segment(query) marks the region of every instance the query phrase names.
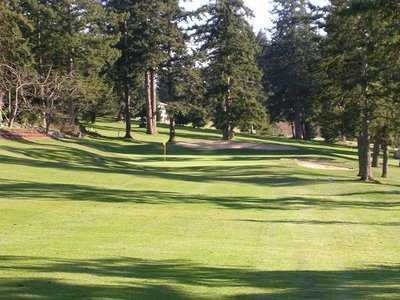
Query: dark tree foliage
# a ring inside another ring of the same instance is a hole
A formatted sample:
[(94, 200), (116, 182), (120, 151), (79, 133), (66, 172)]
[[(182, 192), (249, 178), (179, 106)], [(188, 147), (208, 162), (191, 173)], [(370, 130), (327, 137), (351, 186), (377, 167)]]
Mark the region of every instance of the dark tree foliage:
[(200, 8), (198, 13), (207, 17), (204, 24), (196, 27), (196, 42), (201, 43), (201, 49), (205, 57), (205, 62), (208, 66), (206, 70), (207, 86), (207, 96), (212, 102), (214, 114), (213, 118), (215, 126), (223, 131), (223, 139), (232, 139), (234, 135), (234, 129), (238, 127), (246, 127), (257, 126), (263, 123), (266, 118), (265, 111), (262, 104), (265, 99), (265, 94), (261, 82), (262, 74), (257, 64), (259, 49), (256, 39), (251, 27), (245, 19), (253, 14), (244, 4), (242, 0), (229, 1), (225, 0), (218, 0), (210, 3)]
[(273, 121), (287, 121), (294, 124), (294, 137), (298, 139), (309, 139), (315, 136), (315, 131), (314, 127), (317, 92), (319, 85), (316, 69), (319, 58), (319, 47), (320, 37), (316, 23), (318, 17), (313, 14), (312, 7), (308, 1), (300, 0), (275, 0), (275, 7), (274, 12), (276, 19), (271, 41), (268, 42), (265, 48), (264, 66), (265, 76), (265, 83), (271, 92), (267, 105)]
[(109, 0), (106, 5), (119, 16), (119, 22), (117, 22), (116, 31), (120, 34), (120, 39), (116, 46), (120, 51), (121, 55), (114, 66), (116, 76), (115, 80), (117, 85), (122, 85), (125, 113), (125, 121), (127, 122), (126, 137), (130, 138), (131, 101), (132, 93), (145, 85), (146, 95), (146, 113), (147, 133), (154, 134), (157, 132), (157, 98), (156, 91), (157, 71), (169, 60), (170, 56), (169, 50), (177, 47), (182, 41), (181, 31), (178, 24), (183, 16), (177, 0), (158, 1), (132, 0), (123, 1), (119, 0)]
[[(331, 96), (337, 104), (340, 98), (344, 114), (351, 115), (356, 124), (352, 126), (353, 134), (358, 136), (359, 158), (359, 174), (362, 180), (367, 181), (373, 179), (371, 167), (370, 145), (372, 135), (376, 143), (382, 143), (384, 150), (384, 178), (387, 174), (387, 147), (390, 142), (390, 136), (394, 136), (397, 129), (393, 126), (398, 116), (397, 109), (394, 109), (398, 99), (396, 95), (396, 87), (398, 87), (399, 37), (400, 36), (398, 15), (399, 5), (397, 1), (355, 1), (336, 0), (330, 5), (326, 25), (327, 36), (325, 46), (324, 66), (328, 77), (328, 81), (334, 88)], [(334, 106), (327, 111), (333, 112), (338, 108)]]
[(192, 56), (185, 52), (180, 55), (175, 54), (167, 65), (163, 69), (160, 73), (160, 100), (168, 104), (167, 108), (170, 124), (170, 134), (169, 143), (175, 142), (175, 129), (177, 124), (184, 124), (191, 123), (195, 127), (201, 127), (205, 125), (205, 120), (207, 116), (204, 106), (204, 84), (200, 69), (195, 66), (195, 62)]

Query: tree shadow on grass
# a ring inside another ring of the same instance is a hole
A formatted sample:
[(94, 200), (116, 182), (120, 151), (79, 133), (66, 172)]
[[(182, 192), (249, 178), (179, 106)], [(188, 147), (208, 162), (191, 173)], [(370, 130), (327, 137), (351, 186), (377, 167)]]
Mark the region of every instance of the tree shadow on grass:
[[(330, 225), (351, 226), (379, 226), (396, 227), (400, 226), (400, 222), (357, 222), (349, 221), (327, 220), (271, 220), (249, 219), (238, 219), (234, 221), (247, 222), (255, 223), (278, 224), (301, 225), (312, 225), (310, 226), (319, 225)], [(400, 207), (400, 203), (398, 203), (399, 208)]]
[[(85, 153), (93, 156), (104, 156), (115, 157), (115, 154), (120, 155), (129, 155), (136, 156), (134, 161), (159, 161), (164, 159), (161, 143), (154, 142), (126, 141), (113, 137), (93, 137), (95, 138), (75, 139), (65, 139), (61, 140), (59, 145), (55, 144), (49, 144), (47, 145), (42, 142), (36, 145), (33, 143), (30, 151), (43, 149), (42, 152), (48, 154), (50, 158), (56, 152), (66, 152), (68, 157), (75, 157), (71, 154)], [(196, 149), (189, 149), (176, 145), (168, 145), (167, 150), (167, 157), (169, 161), (176, 161), (193, 160), (195, 156), (206, 156), (210, 159), (219, 159), (223, 157), (228, 160), (255, 160), (278, 159), (284, 157), (297, 157), (314, 156), (312, 157), (322, 156), (326, 159), (330, 159), (337, 158), (337, 154), (345, 154), (354, 153), (350, 151), (347, 153), (337, 153), (346, 150), (312, 148), (312, 146), (300, 147), (298, 149), (282, 151), (270, 151), (251, 149), (202, 150)], [(27, 149), (15, 147), (15, 150), (24, 151), (28, 151)], [(96, 154), (93, 151), (97, 152), (101, 150), (102, 154)], [(267, 142), (268, 140), (264, 140), (260, 139), (259, 142)], [(183, 156), (193, 156), (188, 159)], [(78, 145), (81, 149), (76, 149)], [(7, 150), (7, 146), (2, 148)], [(12, 147), (8, 147), (10, 151)], [(83, 151), (82, 147), (86, 148)]]
[[(296, 149), (287, 151), (267, 151), (244, 149), (220, 150), (202, 150), (188, 149), (174, 145), (169, 146), (169, 151), (171, 155), (252, 155), (258, 154), (287, 155), (316, 155), (337, 158), (345, 158), (349, 160), (355, 160), (355, 150), (341, 145), (329, 145), (322, 142), (312, 141), (301, 141), (270, 136), (266, 137), (255, 135), (239, 134), (237, 141), (251, 141), (257, 143), (270, 143), (282, 145), (289, 145)], [(152, 155), (160, 153), (160, 143), (154, 142), (142, 142), (135, 140), (128, 142), (118, 137), (100, 136), (91, 138), (79, 139), (62, 139), (63, 143), (77, 144), (112, 153), (146, 155)], [(204, 140), (220, 140), (220, 133), (212, 129), (196, 129), (185, 127), (178, 127), (178, 136), (185, 139)], [(123, 130), (117, 126), (102, 125), (94, 124), (93, 128), (109, 131), (113, 133)], [(167, 131), (161, 133), (162, 136), (167, 136)], [(159, 127), (167, 129), (168, 125)], [(140, 128), (135, 130), (143, 131)], [(26, 142), (22, 140), (19, 142)]]
[(19, 199), (23, 200), (27, 199), (46, 200), (54, 201), (58, 200), (65, 201), (85, 201), (111, 203), (124, 203), (157, 205), (164, 204), (204, 204), (213, 205), (224, 208), (235, 209), (278, 210), (308, 209), (310, 208), (324, 210), (343, 208), (352, 208), (388, 210), (400, 209), (400, 201), (395, 200), (389, 201), (330, 199), (318, 197), (301, 197), (297, 196), (289, 197), (261, 197), (239, 196), (235, 197), (231, 196), (213, 196), (202, 194), (194, 194), (148, 190), (134, 190), (108, 189), (91, 186), (72, 184), (66, 184), (44, 183), (25, 181), (10, 181), (2, 178), (2, 184), (0, 184), (0, 199)]
[(114, 284), (110, 285), (104, 284), (97, 284), (99, 285), (73, 283), (51, 278), (44, 278), (18, 279), (4, 280), (0, 278), (0, 300), (79, 300), (101, 300), (105, 299), (110, 300), (145, 300), (152, 299), (181, 300), (200, 299), (197, 297), (195, 298), (176, 289), (163, 285), (159, 285), (143, 284), (138, 286), (126, 284)]
[(151, 142), (142, 142), (133, 140), (129, 141), (123, 140), (116, 138), (104, 137), (99, 138), (81, 139), (69, 140), (67, 139), (63, 140), (64, 145), (69, 145), (73, 146), (77, 145), (84, 146), (90, 149), (97, 151), (101, 151), (105, 152), (109, 154), (117, 154), (140, 155), (160, 155), (162, 152), (161, 143)]
[[(218, 172), (212, 172), (213, 167), (210, 167), (210, 173), (202, 172), (203, 173), (192, 174), (184, 169), (143, 166), (134, 166), (124, 161), (110, 160), (103, 160), (101, 164), (97, 163), (88, 166), (84, 164), (63, 162), (41, 161), (34, 159), (28, 159), (5, 156), (0, 156), (1, 164), (9, 164), (15, 166), (24, 166), (47, 169), (45, 168), (57, 169), (67, 171), (77, 171), (90, 172), (94, 174), (113, 174), (139, 176), (142, 178), (149, 178), (170, 180), (186, 182), (211, 183), (217, 182), (240, 183), (264, 185), (277, 186), (289, 186), (315, 184), (333, 182), (333, 178), (322, 174), (320, 178), (312, 178), (312, 176), (304, 177), (300, 174), (292, 172), (283, 172), (276, 171), (272, 174), (255, 172), (256, 167), (240, 167), (242, 174), (237, 173), (229, 175), (223, 167), (218, 168)], [(344, 181), (352, 182), (352, 180), (346, 179), (336, 181)]]
[(287, 186), (329, 183), (334, 181), (349, 182), (353, 181), (352, 176), (344, 176), (334, 172), (334, 178), (325, 172), (310, 170), (306, 170), (289, 168), (283, 164), (265, 165), (261, 164), (257, 164), (237, 166), (215, 166), (171, 167), (139, 165), (135, 158), (127, 157), (104, 156), (80, 149), (59, 146), (54, 149), (36, 148), (3, 147), (3, 149), (14, 154), (22, 155), (25, 157), (17, 157), (5, 155), (0, 155), (0, 160), (2, 164), (26, 166), (40, 168), (49, 168), (72, 171), (81, 171), (108, 174), (135, 175), (150, 178), (157, 178), (193, 182), (217, 182), (240, 183), (277, 186)]
[[(84, 146), (95, 150), (99, 150), (116, 154), (153, 155), (158, 155), (162, 153), (162, 149), (161, 142), (142, 142), (134, 140), (130, 141), (124, 141), (119, 138), (107, 137), (102, 136), (88, 139), (66, 139), (62, 141), (67, 144)], [(208, 155), (217, 157), (224, 156), (247, 155), (270, 155), (275, 156), (304, 155), (311, 154), (313, 153), (300, 148), (298, 149), (294, 148), (291, 150), (273, 150), (251, 149), (241, 148), (243, 149), (201, 149), (189, 148), (176, 144), (167, 144), (167, 154), (173, 157), (185, 155)], [(207, 139), (208, 142), (209, 140), (217, 141), (221, 139)]]
[[(35, 278), (20, 278), (0, 279), (0, 300), (26, 300), (43, 299), (41, 300), (88, 299), (199, 299), (203, 296), (189, 294), (187, 291), (202, 287), (207, 289), (211, 299), (297, 299), (317, 299), (321, 300), (342, 299), (360, 300), (365, 299), (400, 299), (400, 269), (399, 265), (383, 266), (373, 266), (363, 269), (353, 269), (333, 271), (290, 271), (258, 270), (237, 267), (207, 266), (181, 260), (148, 260), (124, 257), (101, 259), (82, 260), (47, 258), (0, 256), (0, 270), (4, 272), (24, 272), (35, 274)], [(74, 282), (68, 279), (89, 275), (97, 281), (95, 285)], [(245, 288), (256, 288), (262, 290), (255, 294), (245, 294)], [(227, 291), (225, 297), (218, 293), (221, 288)]]
[[(169, 162), (178, 162), (202, 160), (212, 161), (216, 160), (221, 161), (259, 161), (278, 160), (283, 157), (288, 158), (297, 158), (300, 156), (294, 151), (283, 154), (275, 151), (263, 153), (256, 150), (242, 151), (238, 150), (228, 151), (199, 151), (182, 148), (176, 145), (168, 146), (168, 151), (166, 156), (164, 156), (160, 143), (116, 143), (109, 141), (98, 142), (83, 140), (85, 141), (71, 141), (58, 144), (46, 144), (42, 143), (38, 144), (33, 143), (29, 144), (32, 147), (1, 146), (0, 148), (6, 151), (19, 154), (31, 158), (49, 160), (55, 162), (68, 162), (72, 163), (76, 162), (95, 165), (99, 162), (109, 160), (131, 162), (154, 162), (167, 160)], [(307, 156), (302, 156), (302, 159), (307, 159)], [(178, 149), (171, 152), (171, 148)]]
[(284, 145), (295, 146), (300, 152), (316, 156), (323, 156), (342, 159), (344, 158), (347, 160), (357, 160), (357, 155), (356, 148), (335, 144), (331, 145), (321, 141), (304, 141), (270, 136), (266, 137), (243, 134), (239, 136), (244, 140), (251, 139), (256, 141), (265, 142), (271, 142)]
[[(264, 137), (258, 136), (238, 135), (236, 142), (249, 142), (249, 138), (251, 143), (262, 144), (273, 144), (277, 145), (290, 146), (292, 150), (284, 150), (238, 149), (191, 149), (174, 144), (168, 145), (168, 153), (171, 155), (212, 155), (216, 156), (231, 155), (271, 155), (284, 157), (285, 156), (302, 156), (306, 155), (330, 157), (334, 159), (341, 158), (345, 158), (348, 160), (354, 160), (356, 154), (352, 148), (338, 145), (329, 145), (321, 142), (313, 141), (300, 141), (274, 137)], [(111, 153), (132, 154), (141, 154), (146, 155), (154, 153), (154, 150), (158, 153), (162, 143), (152, 142), (143, 142), (135, 140), (129, 141), (125, 141), (118, 137), (101, 136), (92, 138), (78, 139), (64, 139), (63, 142), (67, 143), (83, 145), (95, 149), (102, 149)], [(221, 135), (213, 129), (202, 129), (202, 130), (185, 127), (178, 128), (178, 138), (190, 139), (200, 141), (221, 141)], [(143, 148), (136, 147), (130, 147), (129, 144), (139, 144)], [(167, 131), (160, 135), (167, 135)], [(136, 152), (130, 150), (134, 148)]]
[[(378, 191), (371, 191), (357, 192), (345, 193), (337, 195), (338, 196), (342, 196), (346, 197), (351, 196), (381, 196), (379, 197), (386, 196), (395, 196), (400, 195), (400, 189), (395, 189), (397, 190)], [(394, 185), (388, 185), (390, 186), (394, 186), (400, 188), (400, 186)]]

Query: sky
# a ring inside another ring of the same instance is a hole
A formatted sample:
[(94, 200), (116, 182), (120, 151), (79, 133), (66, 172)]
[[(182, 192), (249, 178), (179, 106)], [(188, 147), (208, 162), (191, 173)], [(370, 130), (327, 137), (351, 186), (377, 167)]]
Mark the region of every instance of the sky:
[[(244, 0), (246, 5), (253, 10), (255, 16), (256, 17), (248, 21), (253, 25), (255, 32), (258, 32), (259, 30), (271, 28), (272, 24), (273, 17), (270, 12), (272, 11), (273, 7), (273, 0)], [(195, 9), (208, 2), (210, 0), (181, 0), (182, 4), (186, 9), (191, 10)], [(312, 3), (316, 5), (326, 5), (328, 2), (328, 0), (311, 0)]]

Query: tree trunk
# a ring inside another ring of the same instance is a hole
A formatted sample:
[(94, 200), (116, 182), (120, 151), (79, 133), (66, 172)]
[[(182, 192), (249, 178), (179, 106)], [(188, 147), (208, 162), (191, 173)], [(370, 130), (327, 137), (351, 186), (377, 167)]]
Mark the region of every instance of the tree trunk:
[(131, 133), (131, 115), (130, 111), (131, 101), (130, 92), (127, 84), (125, 84), (124, 97), (124, 115), (126, 127), (125, 130), (125, 139), (130, 139), (132, 138)]
[(296, 139), (303, 139), (303, 127), (301, 115), (300, 111), (296, 110), (295, 113), (294, 120), (295, 138)]
[(129, 81), (128, 57), (128, 53), (127, 53), (129, 45), (128, 44), (128, 27), (126, 19), (124, 22), (124, 47), (122, 53), (124, 60), (125, 65), (124, 68), (124, 85), (123, 98), (124, 106), (125, 130), (125, 134), (124, 138), (126, 139), (130, 139), (132, 138), (131, 133), (131, 115), (130, 111), (131, 105), (131, 99)]
[(117, 121), (122, 121), (124, 119), (124, 115), (125, 107), (124, 101), (123, 100), (120, 104), (120, 105), (117, 116)]
[(45, 112), (44, 120), (45, 124), (45, 133), (48, 134), (49, 134), (51, 124), (52, 120), (52, 116), (51, 113)]
[(312, 140), (312, 139), (314, 136), (314, 130), (312, 124), (309, 122), (304, 122), (304, 134), (303, 139), (306, 140)]
[(372, 162), (371, 164), (373, 168), (377, 168), (379, 165), (379, 158), (381, 145), (379, 137), (375, 137), (375, 139), (373, 149), (372, 158)]
[(303, 140), (308, 140), (308, 133), (307, 131), (305, 122), (302, 122), (302, 126), (303, 138), (302, 136)]
[(383, 179), (384, 178), (387, 178), (388, 174), (388, 167), (389, 155), (388, 146), (386, 142), (384, 142), (382, 146), (383, 156), (382, 174)]
[(233, 139), (234, 137), (234, 131), (230, 123), (228, 121), (228, 123), (223, 130), (223, 140), (227, 140), (228, 141)]
[(0, 123), (4, 122), (3, 121), (3, 114), (4, 98), (5, 94), (4, 92), (0, 90)]
[(154, 122), (153, 124), (152, 117), (153, 110), (152, 107), (152, 103), (151, 78), (150, 71), (147, 71), (145, 76), (146, 84), (146, 122), (147, 134), (148, 134), (152, 135), (154, 131), (153, 128)]
[(291, 130), (292, 134), (292, 138), (295, 139), (295, 134), (294, 123), (292, 122), (290, 122)]
[(363, 119), (362, 128), (361, 139), (362, 141), (361, 146), (362, 144), (361, 153), (361, 170), (360, 174), (361, 178), (362, 181), (366, 181), (373, 180), (370, 161), (371, 161), (370, 151), (369, 130), (369, 124), (368, 120), (365, 116)]
[(45, 132), (47, 136), (49, 134), (50, 126), (50, 122), (48, 119), (46, 122)]
[[(69, 117), (70, 125), (75, 125), (76, 121), (76, 107), (74, 101), (74, 100), (71, 96), (69, 99)], [(69, 71), (69, 75), (72, 79), (73, 78), (74, 72), (74, 62), (73, 58), (70, 58)]]
[(8, 115), (11, 116), (12, 112), (12, 95), (11, 88), (8, 92)]
[(222, 139), (225, 140), (232, 140), (234, 136), (233, 126), (232, 126), (229, 114), (230, 114), (231, 105), (232, 101), (231, 92), (231, 78), (232, 77), (228, 76), (227, 81), (228, 88), (224, 99), (223, 108), (223, 116), (224, 118), (222, 126), (223, 133), (222, 134)]
[(169, 136), (169, 140), (168, 143), (175, 143), (176, 141), (176, 123), (175, 116), (170, 116)]
[(361, 177), (362, 163), (362, 139), (360, 134), (357, 138), (357, 142), (358, 156), (358, 161), (359, 169), (358, 167), (359, 173), (358, 171), (358, 176)]
[(139, 127), (142, 128), (146, 128), (146, 118), (142, 115), (140, 118), (140, 120)]
[(152, 110), (151, 114), (152, 118), (152, 130), (153, 128), (152, 134), (156, 134), (157, 132), (157, 93), (156, 78), (156, 74), (154, 69), (151, 69), (150, 72), (151, 93), (151, 106)]
[(228, 113), (230, 105), (230, 99), (227, 99), (225, 102), (224, 108), (225, 120), (222, 130), (223, 130), (223, 137), (222, 135), (223, 140), (232, 140), (234, 136), (234, 131), (232, 125), (229, 120), (228, 117)]
[(362, 142), (361, 157), (361, 168), (360, 172), (361, 180), (365, 182), (372, 180), (374, 180), (373, 177), (371, 165), (370, 144), (369, 130), (370, 124), (370, 107), (368, 95), (368, 75), (367, 77), (368, 69), (368, 65), (366, 57), (363, 57), (364, 60), (363, 65), (364, 68), (363, 71), (361, 83), (362, 87), (362, 101), (363, 105), (362, 109), (361, 126), (361, 138)]
[[(11, 109), (11, 115), (9, 121), (9, 128), (12, 128), (16, 119), (18, 113), (19, 105), (19, 99), (18, 95), (19, 93), (19, 89), (17, 88), (15, 92), (15, 99), (14, 104)], [(10, 97), (10, 105), (12, 105), (12, 101)]]
[(93, 125), (96, 121), (97, 117), (97, 111), (94, 109), (90, 111), (90, 120)]
[(76, 123), (76, 107), (74, 101), (74, 99), (70, 98), (68, 102), (68, 111), (69, 121), (70, 125), (75, 125)]

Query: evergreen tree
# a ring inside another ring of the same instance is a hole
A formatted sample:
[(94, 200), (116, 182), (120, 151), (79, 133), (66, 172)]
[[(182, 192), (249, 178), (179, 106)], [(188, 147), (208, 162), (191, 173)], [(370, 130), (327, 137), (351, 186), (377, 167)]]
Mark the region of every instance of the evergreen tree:
[[(110, 88), (102, 74), (104, 65), (115, 58), (115, 54), (110, 47), (113, 38), (105, 33), (104, 26), (106, 19), (104, 8), (99, 2), (90, 0), (65, 0), (61, 1), (39, 0), (29, 0), (23, 2), (22, 9), (24, 14), (33, 25), (33, 30), (25, 35), (32, 50), (32, 57), (35, 69), (39, 75), (40, 81), (45, 81), (47, 74), (55, 72), (67, 78), (64, 82), (65, 94), (62, 100), (64, 105), (59, 107), (59, 112), (66, 116), (70, 127), (74, 128), (79, 116), (87, 118), (90, 114), (92, 121), (96, 110), (103, 105), (105, 97), (112, 98)], [(38, 107), (43, 106), (43, 118), (45, 128), (49, 128), (49, 124), (45, 124), (53, 118), (46, 115), (49, 109), (46, 105), (52, 102), (47, 99), (43, 89), (38, 97), (41, 103)]]
[(258, 125), (266, 120), (265, 111), (262, 104), (265, 99), (265, 94), (262, 87), (262, 74), (257, 64), (259, 50), (256, 39), (251, 27), (245, 19), (253, 14), (244, 4), (242, 0), (229, 1), (225, 0), (217, 0), (200, 8), (198, 13), (208, 17), (204, 24), (195, 27), (197, 36), (196, 41), (201, 43), (201, 50), (205, 55), (208, 66), (206, 70), (207, 86), (207, 96), (213, 102), (214, 118), (215, 126), (223, 131), (223, 138), (229, 140), (233, 138), (235, 127), (249, 127)]
[(11, 62), (15, 64), (25, 65), (31, 62), (31, 50), (25, 37), (25, 33), (29, 32), (33, 29), (32, 25), (22, 12), (18, 2), (14, 0), (5, 0), (0, 2), (0, 62)]
[(369, 136), (369, 128), (371, 120), (372, 102), (368, 89), (371, 79), (371, 73), (368, 67), (368, 61), (371, 44), (368, 43), (367, 33), (364, 25), (355, 15), (345, 14), (343, 13), (350, 1), (333, 1), (330, 8), (330, 14), (327, 20), (327, 50), (329, 54), (327, 58), (327, 70), (330, 78), (340, 90), (340, 93), (345, 101), (351, 103), (351, 107), (355, 108), (359, 116), (356, 120), (359, 120), (358, 130), (359, 134), (358, 140), (359, 148), (360, 175), (363, 180), (368, 180), (372, 178), (370, 167)]
[(376, 104), (376, 109), (374, 112), (374, 118), (371, 124), (374, 140), (374, 149), (372, 166), (378, 167), (379, 147), (383, 152), (382, 177), (386, 178), (388, 176), (389, 146), (395, 146), (400, 132), (399, 121), (400, 117), (400, 113), (397, 108), (400, 103), (400, 99), (399, 94), (400, 90), (399, 75), (400, 69), (398, 55), (400, 48), (400, 35), (398, 14), (400, 13), (400, 7), (397, 1), (390, 0), (388, 1), (369, 1), (362, 3), (352, 3), (352, 9), (364, 14), (375, 16), (367, 26), (370, 26), (373, 33), (372, 37), (374, 46), (376, 77), (374, 81), (373, 87)]
[(342, 100), (351, 111), (357, 121), (356, 132), (358, 136), (359, 160), (359, 175), (363, 181), (373, 180), (370, 157), (370, 144), (372, 136), (384, 143), (384, 149), (385, 159), (384, 168), (387, 168), (387, 147), (391, 130), (389, 124), (395, 124), (396, 113), (393, 109), (398, 100), (395, 90), (398, 85), (397, 74), (399, 39), (399, 31), (395, 29), (398, 21), (395, 16), (399, 9), (397, 2), (334, 0), (331, 5), (326, 27), (327, 35), (326, 51), (328, 55), (325, 59), (326, 68), (330, 81), (338, 87)]
[(32, 31), (32, 25), (22, 12), (19, 1), (11, 0), (6, 0), (0, 2), (0, 123), (6, 121), (10, 127), (12, 127), (21, 110), (20, 101), (22, 90), (32, 79), (33, 73), (30, 67), (32, 62), (31, 55), (31, 50), (25, 37), (26, 33)]
[(294, 137), (298, 139), (311, 139), (315, 134), (313, 126), (315, 116), (316, 94), (319, 84), (316, 74), (316, 68), (319, 58), (319, 45), (320, 37), (315, 23), (316, 19), (311, 9), (312, 7), (308, 1), (302, 0), (275, 0), (275, 7), (274, 12), (276, 19), (272, 39), (266, 47), (264, 62), (265, 66), (266, 85), (270, 88), (272, 94), (267, 104), (273, 121), (288, 121), (294, 125)]
[(201, 70), (195, 66), (195, 61), (192, 56), (185, 52), (180, 55), (175, 54), (168, 65), (166, 65), (160, 73), (160, 100), (168, 104), (167, 111), (170, 122), (170, 132), (169, 143), (174, 143), (176, 135), (176, 124), (184, 119), (184, 123), (191, 122), (194, 126), (198, 124), (199, 120), (196, 118), (204, 119), (204, 110), (202, 105), (203, 101), (204, 89), (203, 79), (201, 75)]
[(182, 16), (178, 0), (156, 1), (132, 0), (125, 1), (117, 0), (109, 0), (107, 5), (122, 16), (122, 20), (120, 23), (119, 30), (121, 37), (117, 47), (121, 52), (121, 56), (117, 62), (116, 66), (120, 75), (124, 86), (126, 117), (127, 123), (130, 118), (129, 107), (130, 109), (130, 95), (134, 87), (140, 87), (145, 81), (147, 98), (146, 101), (146, 112), (147, 134), (155, 134), (157, 131), (156, 118), (157, 114), (156, 75), (157, 71), (168, 61), (169, 57), (168, 49), (181, 42), (180, 30), (177, 24)]

